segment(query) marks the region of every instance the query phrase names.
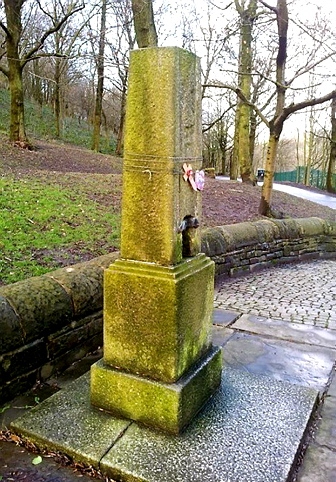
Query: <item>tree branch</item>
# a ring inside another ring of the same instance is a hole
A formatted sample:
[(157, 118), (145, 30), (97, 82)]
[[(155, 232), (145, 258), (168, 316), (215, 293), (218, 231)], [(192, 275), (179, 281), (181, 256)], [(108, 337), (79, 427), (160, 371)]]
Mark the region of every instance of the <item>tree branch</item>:
[(267, 8), (276, 14), (278, 13), (278, 9), (277, 8), (270, 5), (264, 1), (263, 0), (259, 0), (260, 3)]
[(230, 107), (224, 111), (221, 115), (209, 124), (203, 129), (202, 128), (202, 133), (204, 133), (211, 129), (216, 123), (222, 120), (226, 113), (230, 111), (231, 109), (235, 107), (235, 105), (230, 105)]
[(287, 82), (287, 85), (289, 85), (300, 76), (311, 71), (312, 70), (317, 66), (326, 60), (330, 58), (335, 55), (336, 55), (336, 51), (334, 51), (324, 56), (326, 57), (321, 58), (312, 64), (307, 65), (302, 67), (297, 70), (292, 78), (292, 79)]
[(3, 30), (5, 32), (6, 36), (11, 37), (11, 35), (5, 24), (1, 21), (0, 22), (0, 26)]
[(275, 119), (274, 124), (281, 122), (283, 123), (289, 116), (303, 109), (324, 103), (332, 99), (336, 98), (336, 89), (323, 96), (312, 99), (308, 99), (304, 101), (300, 102), (296, 104), (291, 104), (287, 107), (284, 108), (282, 113)]
[(85, 7), (84, 3), (82, 5), (70, 11), (53, 27), (46, 31), (35, 46), (28, 52), (26, 54), (22, 59), (21, 61), (21, 65), (23, 66), (32, 59), (35, 53), (41, 48), (48, 37), (54, 33), (55, 33), (60, 30), (63, 25), (71, 16), (85, 8)]
[(213, 84), (205, 84), (201, 87), (208, 88), (221, 88), (228, 89), (236, 93), (239, 98), (246, 104), (252, 108), (257, 114), (267, 127), (269, 127), (269, 122), (259, 109), (257, 106), (250, 102), (248, 100), (243, 93), (240, 88), (232, 86), (228, 84), (219, 83), (215, 83)]

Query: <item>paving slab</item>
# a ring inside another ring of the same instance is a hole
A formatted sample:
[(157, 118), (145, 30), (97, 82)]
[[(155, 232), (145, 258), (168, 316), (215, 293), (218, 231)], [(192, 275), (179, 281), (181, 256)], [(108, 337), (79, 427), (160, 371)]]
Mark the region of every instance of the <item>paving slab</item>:
[(11, 423), (10, 428), (31, 441), (41, 448), (47, 448), (54, 451), (59, 451), (68, 455), (76, 461), (83, 462), (98, 469), (98, 462), (108, 450), (113, 442), (119, 438), (129, 425), (131, 421), (113, 418), (108, 414), (92, 408), (90, 404), (89, 393), (90, 374), (89, 372), (64, 388)]
[(230, 367), (248, 371), (255, 374), (266, 375), (274, 378), (280, 380), (317, 389), (321, 394), (325, 391), (332, 372), (336, 354), (334, 350), (322, 347), (296, 343), (283, 340), (244, 333), (237, 332), (223, 345), (223, 353), (224, 365)]
[(336, 482), (336, 466), (335, 459), (336, 461), (335, 451), (328, 448), (329, 447), (317, 446), (312, 444), (307, 450), (302, 468), (297, 477), (297, 482)]
[(0, 441), (0, 479), (4, 482), (77, 482), (94, 482), (94, 479), (81, 473), (74, 468), (68, 467), (63, 467), (52, 458), (43, 456), (41, 464), (35, 465), (31, 462), (36, 458), (36, 454), (30, 452), (21, 447), (11, 443)]
[(315, 406), (318, 394), (316, 390), (275, 380), (269, 377), (254, 375), (243, 371), (227, 368), (223, 372), (221, 387), (195, 420), (181, 436), (167, 435), (92, 409), (89, 402), (89, 376), (85, 375), (63, 389), (12, 423), (12, 429), (43, 446), (59, 450), (82, 460), (85, 453), (87, 463), (100, 468), (103, 473), (123, 482), (208, 482), (242, 482), (286, 482), (311, 414)]
[[(318, 430), (315, 436), (315, 442), (322, 446), (327, 446), (332, 449), (336, 452), (336, 398), (327, 396), (324, 401), (321, 413), (321, 419), (319, 425)], [(335, 466), (336, 464), (336, 453), (335, 455)]]
[(327, 348), (336, 349), (336, 331), (315, 326), (296, 323), (291, 323), (287, 321), (273, 319), (247, 314), (241, 316), (238, 320), (234, 322), (231, 328), (249, 332), (273, 337), (298, 343), (303, 343), (311, 345), (321, 346)]
[[(330, 385), (328, 389), (328, 396), (331, 396), (336, 398), (336, 372), (334, 372), (334, 375)], [(335, 368), (336, 370), (336, 365)]]
[(170, 437), (133, 424), (102, 460), (101, 467), (104, 473), (126, 482), (211, 482), (274, 482), (287, 481), (289, 473), (316, 399), (317, 391), (234, 370), (226, 369), (223, 373), (223, 379), (221, 388), (206, 408), (185, 433), (178, 437)]
[(241, 316), (240, 312), (233, 311), (221, 309), (216, 307), (213, 311), (213, 323), (214, 325), (227, 326), (231, 324)]
[(235, 332), (232, 329), (214, 325), (212, 328), (212, 341), (215, 346), (223, 346), (228, 340)]

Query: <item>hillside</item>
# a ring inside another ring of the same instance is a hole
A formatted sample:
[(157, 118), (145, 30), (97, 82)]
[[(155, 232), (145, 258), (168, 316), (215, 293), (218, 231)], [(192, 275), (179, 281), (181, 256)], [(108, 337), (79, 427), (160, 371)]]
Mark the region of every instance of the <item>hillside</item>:
[[(0, 261), (0, 284), (12, 282), (29, 276), (41, 274), (46, 271), (94, 257), (119, 248), (119, 239), (122, 181), (122, 159), (104, 154), (94, 153), (86, 149), (62, 143), (34, 140), (34, 150), (23, 150), (10, 144), (4, 137), (0, 138), (0, 186), (1, 192), (0, 207), (5, 215), (0, 223), (0, 246), (3, 255)], [(237, 182), (212, 179), (207, 177), (203, 198), (203, 215), (200, 227), (207, 227), (260, 219), (258, 212), (261, 188), (247, 185)], [(273, 191), (273, 206), (281, 216), (299, 217), (316, 216), (335, 222), (335, 210), (296, 198), (284, 193)], [(31, 206), (32, 202), (39, 204), (38, 210)], [(18, 218), (21, 225), (16, 225)], [(59, 202), (60, 209), (55, 208)]]

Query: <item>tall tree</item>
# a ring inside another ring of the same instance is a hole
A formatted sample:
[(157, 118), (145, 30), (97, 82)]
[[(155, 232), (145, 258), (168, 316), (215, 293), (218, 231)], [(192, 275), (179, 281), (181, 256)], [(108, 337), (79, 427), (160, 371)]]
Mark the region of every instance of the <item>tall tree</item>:
[(276, 14), (278, 34), (278, 49), (276, 61), (276, 106), (273, 119), (269, 123), (269, 137), (266, 160), (264, 180), (259, 208), (260, 213), (266, 215), (270, 215), (270, 206), (273, 183), (274, 167), (278, 144), (283, 127), (284, 120), (280, 119), (284, 111), (286, 90), (285, 79), (285, 69), (287, 54), (288, 13), (287, 0), (277, 0), (277, 8), (268, 7)]
[(134, 25), (136, 36), (136, 40), (139, 48), (156, 47), (158, 43), (157, 34), (155, 25), (154, 20), (154, 16), (152, 0), (132, 0), (132, 8), (134, 20)]
[[(41, 56), (45, 56), (42, 51), (45, 42), (49, 36), (58, 31), (67, 20), (78, 11), (85, 7), (81, 0), (75, 0), (71, 2), (68, 9), (63, 11), (63, 15), (56, 24), (47, 29), (32, 45), (28, 43), (31, 48), (25, 49), (22, 44), (23, 31), (22, 22), (22, 15), (24, 4), (28, 4), (27, 0), (4, 0), (6, 22), (0, 21), (0, 27), (4, 33), (6, 41), (6, 50), (7, 66), (0, 65), (0, 70), (8, 79), (11, 97), (10, 114), (10, 139), (15, 142), (22, 142), (24, 146), (27, 142), (24, 119), (23, 69), (27, 63)], [(36, 0), (37, 5), (43, 10), (40, 1)]]
[(239, 165), (242, 181), (245, 182), (255, 184), (256, 180), (253, 172), (250, 145), (250, 134), (251, 128), (250, 124), (251, 116), (251, 108), (250, 101), (251, 95), (252, 73), (253, 56), (252, 51), (252, 32), (253, 26), (256, 16), (257, 4), (257, 0), (249, 0), (248, 3), (244, 0), (235, 0), (235, 4), (240, 20), (240, 42), (239, 55), (238, 78), (238, 86), (246, 101), (242, 100), (238, 95), (236, 112), (233, 160), (230, 177), (236, 179), (236, 175)]
[(330, 154), (327, 173), (326, 186), (328, 192), (336, 193), (336, 184), (335, 180), (336, 170), (336, 97), (332, 99), (331, 106), (331, 126), (330, 149)]
[(116, 73), (112, 81), (113, 86), (119, 94), (120, 105), (119, 116), (119, 120), (116, 132), (117, 136), (116, 154), (121, 156), (123, 148), (123, 139), (125, 115), (129, 62), (129, 53), (134, 48), (135, 40), (135, 36), (132, 19), (133, 15), (132, 11), (131, 0), (122, 0), (111, 5), (111, 9), (113, 16), (114, 29), (113, 30), (113, 38), (109, 45), (111, 54), (111, 61)]
[[(320, 104), (328, 101), (336, 97), (336, 89), (323, 96), (296, 103), (291, 103), (287, 108), (285, 105), (286, 93), (291, 83), (296, 77), (286, 83), (285, 79), (287, 52), (288, 14), (287, 0), (277, 0), (277, 7), (272, 7), (262, 0), (259, 1), (272, 11), (276, 16), (277, 22), (278, 42), (278, 46), (276, 62), (276, 105), (274, 115), (270, 121), (264, 120), (269, 129), (269, 137), (266, 158), (264, 180), (259, 208), (259, 213), (268, 216), (272, 216), (271, 201), (273, 182), (275, 161), (280, 137), (282, 132), (285, 120), (292, 114), (308, 107)], [(312, 68), (307, 66), (307, 68), (298, 70), (307, 72)]]
[(97, 84), (95, 102), (95, 107), (93, 125), (92, 150), (99, 151), (100, 137), (100, 133), (102, 110), (103, 99), (104, 81), (104, 54), (105, 48), (106, 26), (106, 22), (107, 0), (102, 0), (101, 16), (101, 20), (99, 40), (99, 44), (97, 64)]

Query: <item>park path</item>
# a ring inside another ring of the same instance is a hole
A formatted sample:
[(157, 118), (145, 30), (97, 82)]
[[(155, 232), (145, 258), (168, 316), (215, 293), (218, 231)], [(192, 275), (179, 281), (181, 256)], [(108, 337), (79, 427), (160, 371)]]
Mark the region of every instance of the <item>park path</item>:
[(317, 192), (300, 188), (286, 184), (274, 183), (272, 187), (276, 190), (284, 192), (294, 196), (308, 200), (331, 208), (336, 210), (336, 196), (331, 195)]

